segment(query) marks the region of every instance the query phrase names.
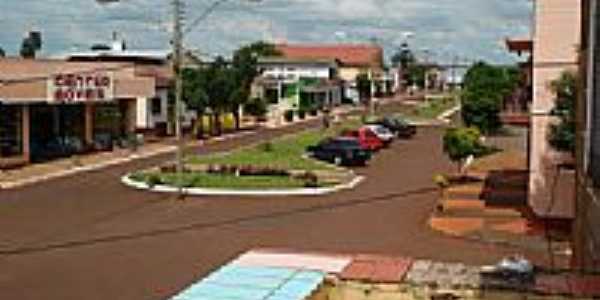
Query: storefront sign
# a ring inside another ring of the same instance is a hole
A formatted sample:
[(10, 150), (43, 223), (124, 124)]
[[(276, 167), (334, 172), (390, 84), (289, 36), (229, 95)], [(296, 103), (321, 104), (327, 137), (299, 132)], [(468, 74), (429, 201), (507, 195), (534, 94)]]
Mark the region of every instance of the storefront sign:
[(52, 77), (48, 80), (48, 98), (50, 102), (77, 102), (100, 101), (108, 101), (114, 99), (114, 82), (112, 76), (106, 73), (100, 73), (98, 74), (59, 74)]

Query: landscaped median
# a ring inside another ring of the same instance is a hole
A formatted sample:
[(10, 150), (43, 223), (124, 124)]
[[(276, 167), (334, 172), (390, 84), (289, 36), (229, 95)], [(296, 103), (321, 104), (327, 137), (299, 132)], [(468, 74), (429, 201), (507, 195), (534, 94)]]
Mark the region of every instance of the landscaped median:
[[(364, 179), (352, 171), (309, 158), (305, 153), (307, 147), (315, 144), (325, 137), (337, 134), (336, 128), (325, 131), (319, 130), (311, 130), (242, 148), (237, 149), (231, 152), (202, 156), (191, 155), (186, 158), (184, 172), (178, 175), (172, 163), (126, 175), (122, 179), (123, 183), (131, 187), (159, 192), (178, 192), (181, 188), (185, 194), (196, 195), (238, 195), (243, 196), (292, 195), (321, 195), (352, 188)], [(353, 125), (348, 122), (344, 127)]]

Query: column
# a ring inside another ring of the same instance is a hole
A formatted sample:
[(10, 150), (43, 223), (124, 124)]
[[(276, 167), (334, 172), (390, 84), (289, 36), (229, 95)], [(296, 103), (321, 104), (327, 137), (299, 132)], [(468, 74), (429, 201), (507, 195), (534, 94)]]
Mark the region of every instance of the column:
[(21, 135), (22, 151), (23, 159), (29, 162), (31, 159), (30, 136), (30, 132), (31, 132), (30, 128), (31, 124), (30, 119), (30, 107), (27, 105), (23, 105), (22, 107), (21, 126), (22, 130), (21, 131)]
[(86, 145), (92, 145), (94, 141), (94, 108), (93, 104), (89, 103), (85, 103), (85, 129), (84, 127), (85, 137), (84, 135)]

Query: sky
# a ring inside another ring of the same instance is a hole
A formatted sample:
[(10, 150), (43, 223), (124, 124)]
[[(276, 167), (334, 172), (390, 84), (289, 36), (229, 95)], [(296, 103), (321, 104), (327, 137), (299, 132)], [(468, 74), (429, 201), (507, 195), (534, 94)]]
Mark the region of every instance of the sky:
[[(506, 52), (503, 42), (506, 37), (529, 37), (532, 11), (532, 1), (526, 0), (264, 0), (260, 2), (245, 0), (228, 0), (212, 12), (210, 16), (189, 31), (185, 38), (186, 47), (208, 55), (228, 55), (239, 46), (258, 40), (293, 43), (378, 43), (384, 47), (386, 56), (391, 55), (405, 39), (419, 56), (433, 60), (450, 62), (456, 55), (462, 61), (484, 60), (497, 63), (510, 63), (516, 58)], [(44, 42), (42, 56), (52, 56), (71, 51), (88, 49), (92, 44), (109, 42), (113, 31), (117, 31), (126, 41), (129, 49), (167, 49), (169, 45), (170, 25), (170, 0), (122, 0), (122, 3), (101, 5), (92, 0), (0, 0), (0, 46), (9, 54), (17, 54), (24, 33), (30, 30), (42, 31)], [(189, 26), (215, 0), (183, 0), (185, 7), (185, 20)]]

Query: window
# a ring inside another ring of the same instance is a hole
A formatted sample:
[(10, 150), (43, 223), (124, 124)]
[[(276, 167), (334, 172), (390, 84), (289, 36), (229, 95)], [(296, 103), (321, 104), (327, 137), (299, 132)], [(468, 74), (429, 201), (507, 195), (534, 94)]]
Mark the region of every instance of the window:
[(152, 110), (152, 114), (154, 115), (158, 115), (162, 114), (162, 99), (158, 97), (151, 99)]

